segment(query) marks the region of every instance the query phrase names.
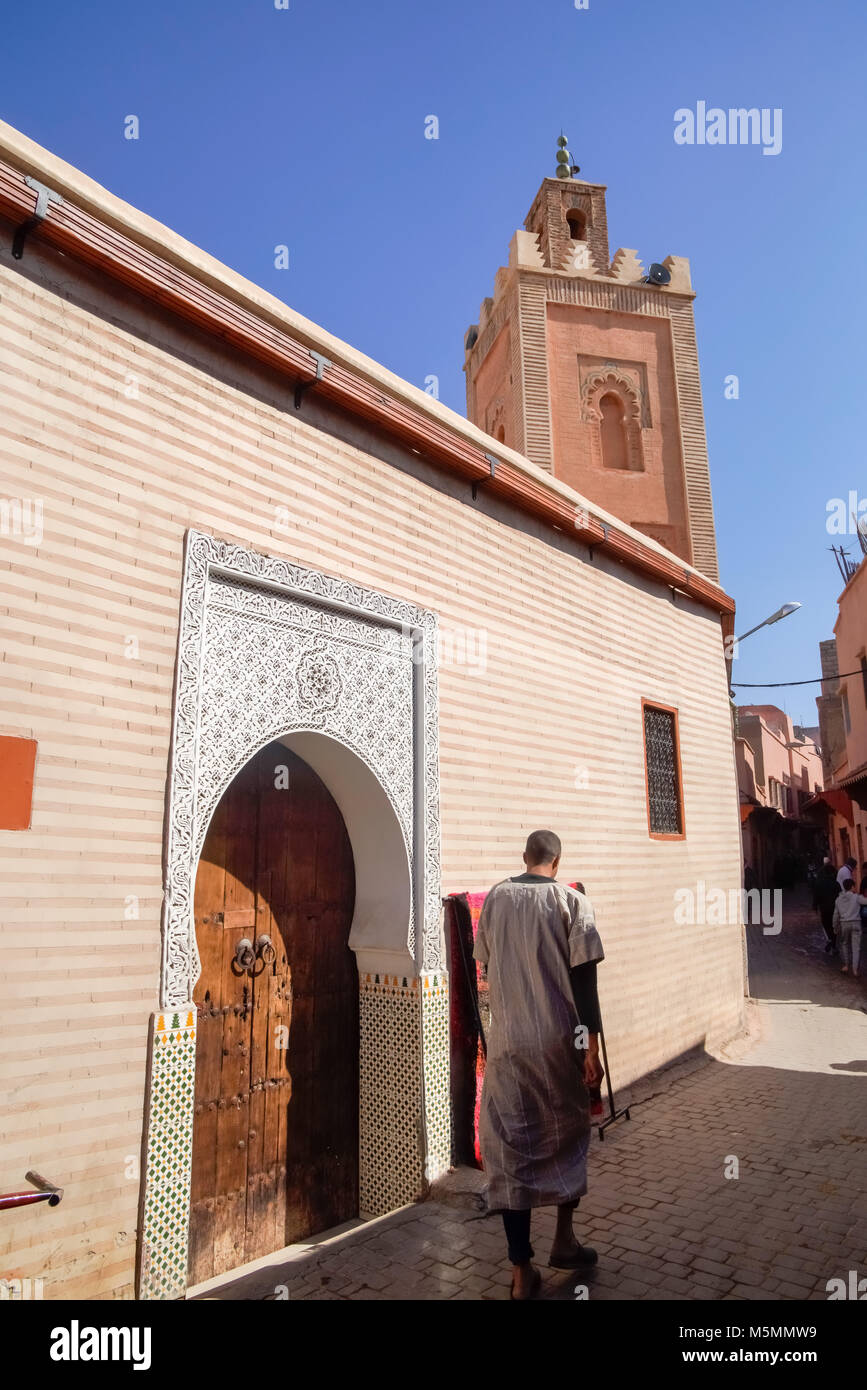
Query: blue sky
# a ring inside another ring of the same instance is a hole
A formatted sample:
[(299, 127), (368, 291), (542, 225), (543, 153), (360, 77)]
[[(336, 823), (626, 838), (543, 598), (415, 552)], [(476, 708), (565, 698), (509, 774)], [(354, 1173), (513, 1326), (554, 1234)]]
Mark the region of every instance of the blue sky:
[[(591, 0), (584, 11), (571, 0), (442, 0), (436, 5), (405, 0), (290, 0), (283, 11), (270, 0), (153, 0), (138, 6), (87, 0), (75, 6), (48, 1), (7, 19), (0, 65), (0, 113), (9, 123), (418, 386), (436, 373), (443, 401), (464, 414), (462, 340), (552, 159), (561, 126), (585, 178), (607, 184), (611, 248), (635, 247), (646, 264), (674, 253), (691, 259), (722, 577), (739, 606), (739, 631), (752, 626), (789, 599), (802, 602), (801, 612), (747, 640), (735, 665), (736, 681), (793, 680), (818, 674), (818, 640), (831, 635), (840, 583), (825, 522), (828, 499), (867, 492), (862, 446), (865, 297), (865, 171), (867, 10), (859, 0), (734, 0), (709, 6), (694, 0)], [(676, 145), (673, 112), (697, 104), (782, 109), (782, 151), (767, 157), (758, 146)], [(799, 722), (815, 723), (814, 686), (791, 692), (740, 692), (739, 698), (779, 702)], [(274, 269), (274, 246), (289, 246), (289, 269)], [(124, 118), (139, 117), (140, 139), (124, 140)], [(739, 400), (723, 396), (728, 373), (739, 376)], [(428, 114), (439, 120), (439, 140), (423, 138)]]

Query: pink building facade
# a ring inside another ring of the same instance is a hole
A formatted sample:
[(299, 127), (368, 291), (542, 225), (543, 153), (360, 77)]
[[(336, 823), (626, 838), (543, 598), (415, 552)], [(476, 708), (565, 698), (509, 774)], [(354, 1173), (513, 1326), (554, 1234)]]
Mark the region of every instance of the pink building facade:
[(857, 859), (857, 880), (866, 873), (867, 841), (867, 560), (861, 560), (838, 599), (838, 615), (833, 643), (822, 643), (823, 685), (817, 704), (827, 753), (825, 789), (811, 810), (824, 820), (827, 829), (830, 853), (838, 865), (850, 857)]
[(744, 863), (762, 887), (778, 886), (774, 880), (785, 874), (784, 861), (814, 853), (816, 836), (811, 819), (805, 815), (804, 808), (823, 787), (822, 757), (819, 748), (811, 739), (798, 737), (790, 717), (774, 705), (746, 705), (738, 707), (738, 731), (735, 748), (741, 810)]

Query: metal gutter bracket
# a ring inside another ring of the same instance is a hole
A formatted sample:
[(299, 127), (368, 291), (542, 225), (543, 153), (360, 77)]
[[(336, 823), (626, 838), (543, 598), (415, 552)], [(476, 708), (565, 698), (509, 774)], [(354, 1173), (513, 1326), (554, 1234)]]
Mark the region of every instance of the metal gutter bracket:
[(24, 180), (28, 187), (34, 190), (37, 194), (35, 207), (32, 215), (15, 230), (12, 246), (12, 257), (18, 260), (22, 259), (25, 240), (30, 231), (36, 228), (46, 217), (50, 203), (61, 205), (64, 201), (62, 196), (27, 174)]
[(312, 386), (322, 380), (324, 369), (332, 365), (330, 359), (312, 350), (309, 350), (311, 358), (316, 362), (316, 374), (312, 381), (301, 381), (296, 384), (294, 400), (296, 410), (300, 408), (303, 396)]
[[(496, 475), (496, 470), (499, 460), (494, 456), (486, 452), (484, 456), (488, 463), (490, 472), (490, 478), (493, 479)], [(481, 484), (477, 481), (472, 483), (472, 494), (473, 500), (476, 500), (478, 487)]]
[[(605, 544), (608, 540), (610, 528), (608, 524), (596, 518), (594, 519), (598, 520), (603, 532), (601, 542), (597, 542), (597, 544)], [(589, 559), (592, 561), (594, 557), (594, 544), (588, 545)]]

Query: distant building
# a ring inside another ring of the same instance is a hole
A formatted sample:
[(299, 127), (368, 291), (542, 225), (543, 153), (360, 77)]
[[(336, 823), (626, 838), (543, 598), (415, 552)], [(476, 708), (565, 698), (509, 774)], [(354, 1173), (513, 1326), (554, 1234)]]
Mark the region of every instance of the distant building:
[(805, 736), (806, 730), (796, 731), (789, 716), (774, 705), (745, 705), (737, 708), (736, 760), (741, 810), (744, 859), (760, 887), (785, 886), (780, 880), (790, 877), (794, 861), (817, 851), (815, 823), (805, 816), (804, 807), (822, 789), (823, 778), (821, 750)]
[(809, 809), (826, 827), (832, 856), (839, 866), (849, 857), (857, 858), (857, 880), (866, 872), (867, 838), (867, 558), (852, 566), (848, 581), (838, 600), (838, 615), (834, 638), (820, 643), (823, 683), (817, 706), (826, 749), (824, 790)]
[(839, 684), (839, 666), (836, 640), (832, 638), (819, 644), (820, 667), (822, 675), (821, 693), (816, 700), (819, 722), (819, 735), (817, 742), (822, 750), (823, 770), (823, 787), (830, 788), (834, 784), (835, 770), (845, 757), (846, 738)]

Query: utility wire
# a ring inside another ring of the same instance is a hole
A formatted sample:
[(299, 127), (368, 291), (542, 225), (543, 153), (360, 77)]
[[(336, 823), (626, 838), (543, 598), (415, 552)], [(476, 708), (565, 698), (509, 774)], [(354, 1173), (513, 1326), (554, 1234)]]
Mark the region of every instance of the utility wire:
[(850, 676), (858, 675), (863, 673), (863, 667), (855, 671), (847, 673), (841, 673), (813, 678), (806, 680), (770, 683), (751, 683), (731, 682), (732, 688), (778, 688), (786, 686), (795, 686), (844, 679)]

